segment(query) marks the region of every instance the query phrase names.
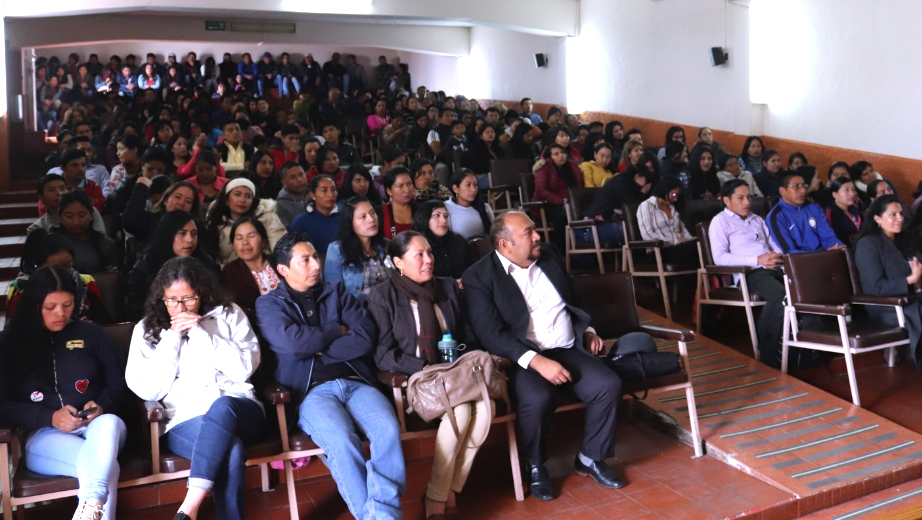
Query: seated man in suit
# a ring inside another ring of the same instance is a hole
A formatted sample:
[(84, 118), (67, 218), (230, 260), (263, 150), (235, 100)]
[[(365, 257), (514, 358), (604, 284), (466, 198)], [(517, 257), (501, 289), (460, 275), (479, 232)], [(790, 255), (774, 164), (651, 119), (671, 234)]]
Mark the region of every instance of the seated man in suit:
[[(542, 500), (553, 499), (553, 489), (544, 463), (546, 459), (544, 444), (557, 398), (566, 394), (574, 394), (587, 405), (586, 418), (580, 451), (575, 462), (577, 473), (590, 476), (605, 487), (621, 488), (626, 482), (603, 461), (613, 455), (617, 405), (621, 397), (621, 379), (596, 356), (602, 349), (604, 343), (589, 326), (590, 315), (580, 308), (581, 300), (560, 258), (546, 245), (541, 244), (533, 222), (524, 213), (512, 211), (495, 218), (489, 234), (497, 253), (487, 255), (465, 271), (462, 278), (467, 296), (470, 320), (478, 338), (489, 352), (517, 362), (508, 374), (516, 403), (518, 437), (522, 452), (528, 463), (531, 495)], [(643, 333), (631, 333), (618, 340), (624, 349), (633, 342), (653, 342), (652, 337)]]
[(751, 198), (748, 183), (742, 179), (734, 179), (723, 184), (720, 194), (726, 208), (712, 219), (708, 232), (715, 265), (728, 265), (747, 266), (753, 268), (745, 277), (750, 292), (761, 296), (767, 302), (757, 322), (757, 333), (760, 356), (763, 362), (774, 367), (780, 367), (781, 339), (783, 320), (785, 290), (783, 285), (782, 256), (780, 247), (771, 239), (764, 220), (750, 211)]
[(768, 213), (767, 220), (771, 237), (780, 247), (785, 254), (820, 251), (846, 247), (838, 239), (826, 220), (825, 213), (818, 204), (806, 202), (807, 186), (802, 176), (794, 172), (787, 171), (782, 173), (778, 179), (781, 199)]

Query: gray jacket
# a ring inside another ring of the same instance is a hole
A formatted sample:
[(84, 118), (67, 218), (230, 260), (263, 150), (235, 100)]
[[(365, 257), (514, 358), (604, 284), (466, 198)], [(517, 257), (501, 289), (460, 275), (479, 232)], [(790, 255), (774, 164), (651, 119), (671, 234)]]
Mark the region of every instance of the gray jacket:
[(302, 199), (295, 196), (288, 192), (286, 188), (282, 188), (279, 193), (277, 199), (276, 213), (286, 228), (289, 228), (295, 217), (305, 212), (308, 204), (311, 200), (310, 196), (306, 196)]

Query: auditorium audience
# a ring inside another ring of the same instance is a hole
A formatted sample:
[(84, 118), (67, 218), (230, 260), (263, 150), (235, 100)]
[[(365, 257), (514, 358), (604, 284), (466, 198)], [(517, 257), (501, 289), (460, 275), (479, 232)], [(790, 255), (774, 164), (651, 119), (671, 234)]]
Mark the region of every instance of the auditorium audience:
[(469, 157), (470, 169), (476, 173), (481, 174), (485, 174), (491, 172), (491, 161), (505, 158), (505, 153), (499, 141), (496, 127), (488, 123), (484, 123), (477, 133), (478, 139), (474, 141), (471, 147)]
[[(28, 290), (22, 293), (20, 309), (0, 337), (0, 422), (26, 430), (21, 445), (25, 469), (40, 475), (62, 475), (76, 478), (78, 503), (73, 520), (97, 520), (115, 517), (117, 488), (120, 470), (117, 458), (126, 441), (127, 430), (124, 422), (118, 415), (127, 397), (124, 373), (112, 338), (98, 325), (79, 319), (75, 312), (79, 295), (70, 272), (57, 266), (40, 268), (31, 274)], [(77, 416), (78, 411), (85, 411), (86, 416)], [(78, 341), (82, 348), (71, 348)]]
[[(649, 179), (650, 175), (645, 168), (629, 167), (628, 169), (614, 177), (604, 184), (595, 195), (590, 205), (583, 212), (582, 218), (594, 219), (598, 221), (596, 225), (599, 241), (615, 244), (624, 244), (624, 237), (622, 208), (626, 205), (640, 204), (647, 199), (653, 186)], [(577, 241), (592, 242), (592, 229), (576, 229)]]
[(435, 176), (435, 166), (432, 161), (424, 158), (419, 158), (410, 163), (409, 168), (413, 178), (413, 186), (416, 192), (414, 198), (415, 202), (423, 202), (431, 199), (438, 200), (447, 200), (451, 197), (451, 193), (448, 188), (440, 183)]
[[(860, 235), (855, 247), (855, 258), (864, 294), (875, 296), (909, 296), (910, 304), (903, 307), (906, 328), (910, 339), (909, 352), (918, 369), (922, 367), (922, 353), (919, 348), (919, 342), (922, 335), (922, 307), (919, 289), (922, 278), (922, 265), (918, 259), (919, 252), (913, 247), (904, 226), (903, 208), (895, 195), (885, 195), (874, 200), (867, 211)], [(875, 322), (895, 327), (899, 326), (896, 309), (886, 306), (866, 305), (865, 309)]]
[[(727, 154), (723, 146), (714, 140), (712, 130), (708, 127), (701, 127), (697, 133), (698, 140), (692, 148), (692, 154), (699, 146), (708, 146), (712, 151), (715, 163), (722, 163)], [(733, 160), (736, 160), (735, 155)]]
[(806, 202), (806, 192), (807, 186), (801, 176), (792, 172), (782, 172), (778, 179), (780, 200), (769, 212), (766, 220), (772, 238), (785, 254), (825, 250), (845, 247), (830, 227), (823, 211), (818, 204)]
[(643, 145), (641, 141), (632, 139), (628, 139), (624, 144), (622, 149), (618, 166), (618, 171), (622, 172), (631, 166), (635, 166), (638, 162), (643, 151)]
[(310, 182), (309, 193), (312, 200), (307, 206), (306, 211), (293, 220), (290, 227), (290, 231), (304, 233), (311, 237), (315, 249), (322, 257), (326, 255), (329, 244), (336, 239), (340, 223), (339, 208), (337, 204), (337, 189), (331, 176), (322, 174), (314, 177)]
[(171, 452), (191, 460), (186, 494), (174, 519), (189, 520), (199, 517), (199, 509), (209, 492), (213, 493), (216, 514), (222, 519), (243, 520), (246, 492), (246, 443), (257, 439), (265, 421), (265, 412), (250, 381), (260, 362), (259, 342), (243, 311), (223, 294), (213, 273), (194, 258), (178, 257), (167, 261), (154, 279), (144, 306), (144, 318), (134, 327), (124, 379), (132, 391), (145, 401), (161, 401), (167, 411), (166, 418), (160, 425), (163, 443)]
[[(430, 365), (440, 363), (438, 343), (443, 334), (449, 334), (469, 351), (479, 347), (467, 317), (467, 308), (460, 289), (454, 279), (438, 276), (438, 263), (444, 259), (433, 251), (423, 235), (415, 231), (406, 231), (399, 234), (388, 246), (388, 254), (401, 275), (393, 277), (372, 289), (367, 301), (368, 311), (378, 328), (374, 357), (378, 369), (412, 375)], [(425, 512), (427, 517), (443, 514), (450, 508), (457, 508), (457, 494), (462, 491), (479, 448), (486, 438), (495, 409), (494, 403), (480, 399), (456, 404), (453, 408), (458, 436), (447, 415), (442, 417), (435, 442), (433, 466), (425, 495)], [(421, 206), (420, 213), (443, 203), (430, 200)]]
[(276, 204), (275, 200), (259, 198), (255, 185), (245, 178), (235, 178), (226, 184), (215, 201), (209, 208), (205, 224), (206, 234), (206, 251), (214, 251), (217, 264), (224, 265), (236, 258), (231, 231), (232, 224), (244, 216), (253, 216), (262, 222), (268, 232), (270, 249), (286, 233), (286, 229), (275, 212)]
[(341, 187), (345, 176), (345, 172), (340, 166), (339, 158), (335, 150), (330, 145), (326, 144), (318, 149), (316, 153), (316, 163), (306, 173), (306, 178), (309, 183), (317, 175), (325, 175), (331, 178), (334, 182), (337, 188)]
[(246, 176), (250, 180), (256, 185), (259, 198), (274, 199), (278, 198), (279, 194), (283, 187), (279, 173), (276, 172), (274, 166), (274, 160), (269, 153), (261, 151), (255, 151), (251, 156)]
[(159, 202), (150, 204), (150, 195), (152, 180), (145, 177), (140, 177), (134, 187), (122, 218), (123, 229), (132, 235), (128, 242), (129, 265), (133, 265), (133, 259), (148, 246), (163, 215), (174, 210), (180, 210), (199, 215), (199, 199), (196, 187), (189, 182), (181, 181), (171, 184), (163, 194)]
[(308, 186), (304, 170), (298, 162), (290, 161), (283, 165), (280, 170), (281, 180), (283, 187), (280, 191), (277, 198), (277, 213), (284, 226), (289, 227), (294, 218), (306, 211), (306, 208), (310, 201)]
[(409, 168), (399, 166), (389, 169), (386, 173), (383, 180), (388, 202), (377, 208), (379, 224), (385, 239), (392, 239), (397, 233), (412, 229), (413, 216), (416, 210), (415, 189), (411, 172)]
[[(46, 212), (29, 226), (26, 231), (27, 236), (37, 229), (49, 230), (60, 225), (60, 201), (63, 195), (68, 192), (64, 178), (57, 174), (50, 173), (39, 178), (37, 185), (39, 207), (44, 206)], [(104, 235), (106, 232), (102, 216), (94, 207), (92, 213), (92, 228)]]
[(568, 158), (565, 148), (557, 142), (547, 147), (543, 153), (544, 165), (535, 172), (533, 201), (543, 201), (548, 203), (545, 210), (548, 223), (552, 228), (550, 240), (560, 251), (564, 251), (564, 241), (567, 218), (564, 206), (565, 200), (569, 197), (568, 190), (572, 188), (583, 187), (583, 176), (581, 171), (574, 160)]
[[(742, 169), (749, 172), (754, 175), (762, 169), (762, 155), (765, 148), (760, 138), (756, 136), (750, 136), (746, 139), (739, 157), (739, 162)], [(770, 196), (768, 193), (764, 196)]]
[(717, 174), (718, 168), (712, 150), (707, 146), (701, 146), (696, 148), (689, 158), (686, 168), (680, 175), (686, 190), (687, 199), (713, 199), (718, 195), (721, 186)]
[(759, 189), (758, 186), (750, 172), (742, 169), (737, 157), (731, 154), (724, 154), (719, 163), (719, 170), (717, 173), (718, 180), (721, 186), (730, 181), (738, 179), (742, 180), (747, 183), (750, 197), (762, 197), (763, 195)]
[[(376, 372), (368, 359), (375, 351), (376, 326), (362, 305), (351, 293), (351, 288), (321, 276), (321, 260), (305, 234), (289, 233), (280, 240), (273, 252), (282, 278), (277, 288), (257, 300), (257, 317), (264, 339), (277, 358), (273, 379), (290, 390), (291, 400), (286, 409), (290, 422), (308, 434), (326, 454), (325, 462), (351, 514), (357, 518), (400, 519), (402, 515), (400, 499), (406, 489), (406, 472), (400, 437), (400, 428), (391, 402), (378, 390)], [(361, 436), (370, 441), (371, 458), (367, 462)], [(367, 201), (358, 205), (369, 207), (361, 213), (375, 217)], [(352, 214), (353, 200), (344, 207), (344, 214)]]
[(323, 267), (324, 280), (332, 284), (343, 282), (347, 290), (362, 303), (372, 287), (386, 280), (393, 265), (387, 257), (386, 252), (387, 241), (382, 236), (377, 213), (367, 198), (357, 196), (346, 201), (340, 212), (340, 223), (336, 241), (329, 245)]
[[(780, 196), (779, 190), (780, 186), (779, 177), (782, 171), (781, 154), (774, 150), (769, 149), (763, 152), (761, 159), (762, 167), (752, 175), (764, 197), (770, 197)], [(800, 180), (803, 181), (802, 175)]]
[(435, 260), (432, 275), (439, 277), (448, 277), (460, 281), (462, 273), (477, 260), (473, 250), (465, 238), (450, 229), (449, 212), (445, 203), (439, 200), (430, 200), (420, 205), (414, 217), (413, 231), (422, 235), (430, 248), (429, 253)]
[[(352, 164), (346, 171), (342, 188), (337, 190), (337, 206), (341, 208), (345, 201), (355, 196), (363, 196), (369, 199), (374, 206), (379, 206), (383, 203), (379, 192), (369, 170), (363, 164)], [(401, 154), (401, 158), (406, 157)]]
[(269, 247), (269, 238), (265, 226), (254, 216), (245, 216), (235, 221), (231, 229), (231, 235), (237, 258), (224, 266), (221, 273), (222, 287), (227, 295), (239, 306), (251, 315), (255, 310), (255, 301), (259, 296), (267, 293), (278, 286), (279, 279), (274, 267)]
[(849, 166), (849, 175), (854, 183), (858, 196), (861, 202), (861, 207), (868, 207), (871, 199), (867, 193), (867, 188), (868, 184), (875, 180), (883, 180), (883, 177), (875, 171), (873, 165), (866, 161), (859, 161)]

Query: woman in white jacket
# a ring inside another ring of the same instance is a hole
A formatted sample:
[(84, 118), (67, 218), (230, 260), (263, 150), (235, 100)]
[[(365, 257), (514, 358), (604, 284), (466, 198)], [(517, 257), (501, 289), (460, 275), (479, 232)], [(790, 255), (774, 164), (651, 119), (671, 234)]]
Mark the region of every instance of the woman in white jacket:
[(259, 364), (260, 356), (257, 338), (243, 311), (225, 298), (213, 274), (198, 261), (190, 257), (176, 257), (166, 262), (154, 280), (145, 307), (145, 318), (134, 328), (126, 373), (127, 384), (141, 399), (162, 401), (168, 420), (160, 425), (162, 438), (171, 451), (192, 460), (187, 494), (174, 520), (196, 519), (200, 505), (209, 491), (213, 491), (217, 516), (223, 520), (242, 520), (244, 516), (246, 443), (257, 439), (265, 421), (264, 411), (249, 380)]
[(267, 231), (270, 250), (274, 249), (275, 243), (288, 231), (276, 213), (276, 201), (269, 199), (261, 199), (254, 184), (246, 178), (236, 178), (226, 184), (217, 198), (208, 209), (206, 220), (206, 233), (212, 240), (216, 239), (218, 243), (215, 252), (215, 260), (222, 266), (237, 258), (230, 232), (233, 223), (242, 216), (254, 216), (263, 224)]

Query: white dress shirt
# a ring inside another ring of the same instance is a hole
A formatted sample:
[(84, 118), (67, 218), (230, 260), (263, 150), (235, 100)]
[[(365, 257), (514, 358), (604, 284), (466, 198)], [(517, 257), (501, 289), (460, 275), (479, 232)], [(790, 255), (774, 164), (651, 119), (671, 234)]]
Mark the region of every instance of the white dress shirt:
[[(571, 348), (576, 340), (573, 324), (566, 304), (555, 287), (535, 261), (527, 269), (517, 266), (497, 251), (496, 253), (506, 273), (512, 277), (522, 293), (529, 311), (529, 321), (526, 331), (526, 339), (536, 344), (541, 351), (557, 348)], [(520, 366), (527, 368), (537, 352), (530, 350), (521, 356), (517, 361)]]

